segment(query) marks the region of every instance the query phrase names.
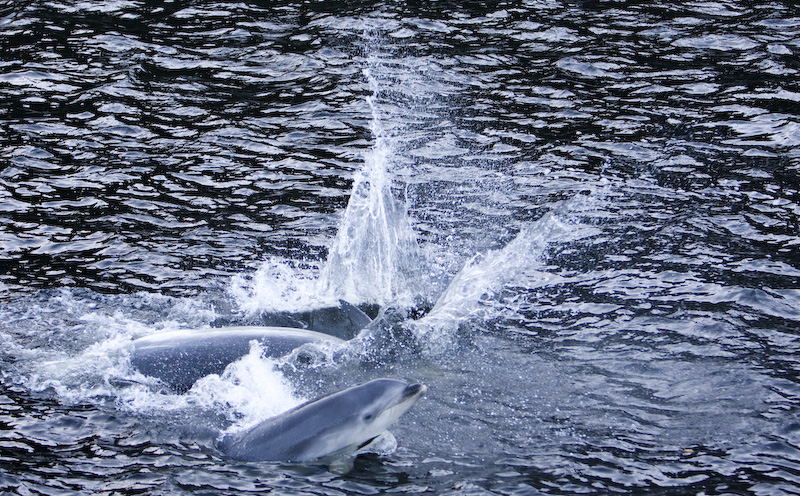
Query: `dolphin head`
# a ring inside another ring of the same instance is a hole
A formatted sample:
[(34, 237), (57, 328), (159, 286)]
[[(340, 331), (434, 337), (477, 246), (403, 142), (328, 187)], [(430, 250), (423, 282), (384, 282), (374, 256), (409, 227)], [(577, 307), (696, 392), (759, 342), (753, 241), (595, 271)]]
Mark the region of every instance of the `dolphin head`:
[(319, 431), (315, 444), (319, 452), (308, 458), (319, 458), (331, 455), (345, 454), (354, 452), (370, 443), (382, 434), (426, 392), (426, 386), (417, 383), (413, 384), (393, 379), (379, 379), (351, 387), (324, 398), (320, 400), (329, 403), (337, 403), (340, 415), (337, 421), (330, 423)]
[(346, 390), (362, 398), (362, 407), (357, 411), (359, 427), (367, 441), (381, 434), (415, 403), (418, 398), (426, 392), (426, 386), (418, 383), (412, 384), (392, 379), (377, 379)]
[(301, 462), (332, 457), (352, 455), (384, 433), (388, 427), (407, 411), (426, 390), (423, 384), (412, 384), (399, 380), (383, 378), (354, 386), (303, 404), (241, 433), (223, 439), (222, 448), (233, 458), (253, 461), (265, 460)]

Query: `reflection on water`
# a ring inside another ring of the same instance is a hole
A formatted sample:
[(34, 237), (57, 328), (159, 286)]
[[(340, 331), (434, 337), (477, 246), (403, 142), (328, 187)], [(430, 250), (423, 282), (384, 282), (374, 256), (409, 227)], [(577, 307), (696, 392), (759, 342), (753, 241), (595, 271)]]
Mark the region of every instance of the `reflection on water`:
[[(798, 37), (800, 14), (792, 3), (712, 2), (637, 4), (532, 0), (497, 6), (462, 2), (415, 4), (199, 2), (195, 4), (79, 1), (7, 3), (0, 7), (0, 312), (0, 489), (27, 494), (62, 492), (240, 493), (258, 491), (325, 493), (645, 493), (768, 494), (797, 492), (800, 439), (797, 323), (800, 317)], [(124, 349), (130, 339), (158, 331), (226, 323), (257, 323), (263, 311), (295, 311), (344, 297), (363, 303), (420, 305), (403, 326), (428, 340), (415, 354), (384, 349), (384, 362), (363, 363), (357, 353), (322, 354), (311, 364), (289, 359), (275, 366), (250, 355), (233, 387), (216, 383), (182, 397), (116, 382), (129, 376)], [(317, 467), (231, 463), (214, 448), (214, 429), (254, 417), (262, 402), (294, 401), (379, 376), (403, 377), (428, 384), (429, 394), (393, 428), (399, 447), (391, 456), (360, 458), (352, 472), (340, 477)]]

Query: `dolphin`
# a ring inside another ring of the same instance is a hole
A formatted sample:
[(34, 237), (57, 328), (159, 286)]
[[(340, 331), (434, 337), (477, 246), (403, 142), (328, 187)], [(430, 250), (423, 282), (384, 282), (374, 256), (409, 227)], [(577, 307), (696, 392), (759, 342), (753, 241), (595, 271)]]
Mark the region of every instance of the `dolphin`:
[[(130, 364), (144, 375), (156, 378), (176, 392), (187, 392), (197, 380), (209, 374), (221, 374), (229, 364), (243, 357), (249, 352), (251, 341), (256, 341), (264, 348), (266, 357), (276, 358), (289, 354), (295, 349), (309, 343), (343, 343), (342, 338), (335, 336), (358, 331), (370, 324), (370, 318), (359, 309), (346, 301), (340, 300), (338, 307), (327, 308), (295, 314), (281, 313), (260, 317), (263, 323), (287, 323), (293, 327), (282, 327), (273, 325), (261, 326), (234, 326), (206, 329), (182, 330), (155, 334), (134, 340), (130, 347)], [(294, 327), (309, 325), (330, 333)]]
[(369, 445), (378, 438), (426, 392), (426, 386), (418, 383), (412, 384), (399, 380), (382, 378), (351, 387), (305, 403), (238, 433), (223, 435), (218, 447), (230, 458), (246, 461), (265, 461), (304, 462), (356, 456), (359, 450)]
[(221, 374), (228, 365), (248, 354), (251, 342), (256, 340), (263, 348), (266, 356), (275, 358), (290, 354), (294, 349), (309, 343), (344, 343), (339, 338), (311, 330), (279, 327), (244, 326), (213, 329), (183, 330), (156, 334), (133, 340), (130, 352), (130, 364), (144, 375), (156, 378), (177, 392), (187, 392), (198, 379), (211, 374)]

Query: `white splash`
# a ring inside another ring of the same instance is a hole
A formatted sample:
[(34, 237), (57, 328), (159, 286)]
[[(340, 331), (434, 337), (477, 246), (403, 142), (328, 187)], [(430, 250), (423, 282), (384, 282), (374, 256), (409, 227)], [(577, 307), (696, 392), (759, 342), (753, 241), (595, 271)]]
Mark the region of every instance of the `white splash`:
[(389, 180), (381, 162), (386, 153), (376, 145), (376, 149), (367, 157), (365, 169), (359, 173), (337, 236), (330, 248), (328, 258), (320, 280), (320, 293), (350, 301), (384, 304), (413, 295), (415, 291), (411, 284), (424, 259), (417, 244), (416, 238), (407, 216), (405, 205), (393, 197)]
[(124, 359), (124, 344), (130, 340), (122, 335), (96, 343), (90, 346), (78, 355), (72, 355), (52, 350), (29, 350), (29, 354), (36, 355), (36, 359), (29, 361), (30, 366), (18, 372), (19, 376), (31, 391), (55, 391), (59, 398), (68, 403), (76, 403), (113, 396), (116, 389), (109, 384), (109, 378), (120, 370), (120, 364)]
[(398, 71), (388, 68), (380, 52), (367, 56), (364, 74), (372, 92), (367, 100), (371, 113), (371, 130), (375, 143), (365, 154), (362, 169), (356, 173), (349, 201), (340, 223), (336, 238), (331, 242), (326, 262), (320, 267), (313, 264), (300, 264), (287, 260), (266, 260), (252, 278), (238, 277), (232, 281), (230, 292), (243, 310), (251, 314), (266, 311), (295, 311), (331, 305), (342, 299), (355, 303), (375, 303), (380, 305), (412, 301), (426, 285), (418, 284), (419, 274), (424, 274), (425, 258), (419, 246), (409, 218), (403, 190), (395, 184), (395, 170), (403, 159), (398, 147), (405, 138), (409, 109), (399, 109), (392, 95), (405, 91), (406, 75), (398, 79)]
[(437, 353), (451, 348), (456, 342), (458, 324), (483, 317), (482, 302), (490, 298), (504, 287), (521, 278), (526, 278), (526, 285), (531, 285), (531, 277), (548, 278), (545, 268), (547, 248), (554, 244), (569, 242), (597, 234), (598, 230), (589, 226), (578, 224), (570, 213), (570, 202), (546, 214), (539, 220), (524, 227), (513, 240), (504, 247), (473, 258), (458, 272), (438, 299), (433, 309), (424, 317), (409, 324), (418, 338), (429, 353)]
[(210, 410), (222, 410), (229, 419), (236, 422), (232, 427), (233, 430), (241, 429), (279, 414), (301, 403), (303, 399), (296, 396), (290, 383), (277, 368), (278, 362), (264, 356), (264, 350), (257, 342), (253, 342), (249, 353), (226, 368), (222, 375), (213, 374), (200, 379), (189, 392), (190, 401)]
[(385, 111), (379, 99), (386, 86), (395, 84), (390, 76), (384, 77), (384, 65), (380, 55), (371, 55), (364, 73), (371, 87), (371, 96), (366, 99), (372, 112), (371, 129), (375, 143), (364, 159), (364, 165), (355, 178), (353, 189), (336, 237), (330, 247), (327, 262), (320, 279), (320, 289), (322, 293), (351, 301), (384, 304), (412, 299), (418, 290), (412, 284), (418, 276), (424, 259), (408, 217), (406, 204), (394, 197), (392, 169), (399, 158), (396, 147), (404, 128), (404, 123)]
[(251, 315), (263, 312), (273, 312), (306, 310), (336, 305), (337, 298), (323, 294), (318, 291), (320, 267), (313, 263), (300, 263), (284, 259), (267, 259), (251, 277), (235, 276), (230, 283), (228, 291), (244, 312)]
[(198, 409), (205, 411), (222, 413), (229, 421), (233, 422), (232, 429), (242, 428), (276, 415), (299, 404), (303, 399), (296, 396), (288, 381), (277, 368), (277, 362), (263, 356), (263, 348), (253, 341), (249, 354), (227, 366), (222, 375), (212, 374), (204, 377), (197, 381), (186, 394), (178, 394), (163, 390), (140, 374), (127, 374), (133, 379), (139, 379), (143, 383), (124, 386), (114, 391), (117, 406), (122, 409), (139, 413), (160, 414)]

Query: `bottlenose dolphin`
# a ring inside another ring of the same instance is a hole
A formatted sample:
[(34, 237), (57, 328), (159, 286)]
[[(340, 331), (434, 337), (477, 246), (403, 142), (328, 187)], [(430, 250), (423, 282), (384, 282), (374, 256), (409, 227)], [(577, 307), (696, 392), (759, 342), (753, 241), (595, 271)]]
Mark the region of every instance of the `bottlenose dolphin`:
[(386, 429), (411, 407), (426, 390), (423, 384), (411, 384), (399, 380), (383, 378), (357, 385), (305, 403), (238, 433), (225, 435), (219, 443), (221, 450), (232, 458), (247, 461), (272, 461), (299, 462), (352, 456), (384, 433)]
[(142, 374), (156, 378), (177, 392), (187, 392), (197, 380), (209, 374), (221, 374), (228, 365), (249, 353), (251, 341), (257, 341), (263, 348), (266, 356), (273, 358), (281, 357), (308, 343), (342, 343), (342, 339), (330, 334), (353, 334), (370, 323), (370, 318), (350, 303), (340, 300), (339, 306), (293, 314), (285, 313), (270, 314), (260, 317), (262, 322), (286, 323), (292, 326), (312, 325), (321, 332), (294, 327), (262, 326), (236, 326), (207, 329), (183, 330), (156, 334), (134, 340), (130, 348), (130, 364)]
[(341, 339), (318, 332), (302, 329), (270, 327), (246, 326), (214, 329), (184, 330), (162, 333), (144, 337), (133, 341), (130, 354), (131, 365), (144, 375), (154, 377), (178, 392), (188, 391), (197, 380), (210, 374), (221, 374), (228, 365), (249, 353), (251, 341), (256, 341), (263, 347), (266, 356), (274, 358), (286, 355), (302, 345), (309, 343), (342, 343)]

